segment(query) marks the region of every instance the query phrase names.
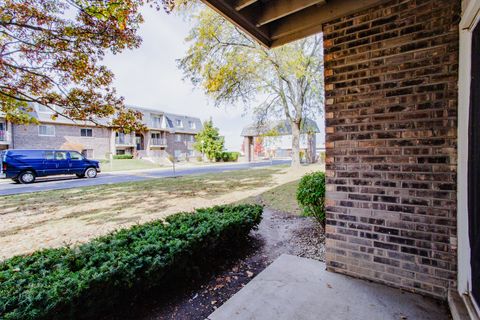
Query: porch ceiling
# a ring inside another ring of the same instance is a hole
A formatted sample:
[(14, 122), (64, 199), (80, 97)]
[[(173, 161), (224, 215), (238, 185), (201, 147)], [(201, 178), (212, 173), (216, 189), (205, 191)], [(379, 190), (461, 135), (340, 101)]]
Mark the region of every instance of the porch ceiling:
[(386, 1), (387, 0), (201, 0), (250, 35), (266, 47), (275, 47), (322, 31), (322, 23), (359, 11)]

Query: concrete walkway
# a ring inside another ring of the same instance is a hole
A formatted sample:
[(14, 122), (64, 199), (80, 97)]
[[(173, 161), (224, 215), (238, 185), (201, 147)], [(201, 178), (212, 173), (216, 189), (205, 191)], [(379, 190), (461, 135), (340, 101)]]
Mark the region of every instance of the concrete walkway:
[(427, 319), (438, 320), (450, 319), (448, 309), (443, 305), (435, 300), (377, 284), (325, 271), (325, 264), (314, 260), (288, 255), (282, 255), (216, 311), (207, 318), (211, 320), (264, 320), (268, 319), (283, 320), (384, 320), (392, 319), (399, 320)]

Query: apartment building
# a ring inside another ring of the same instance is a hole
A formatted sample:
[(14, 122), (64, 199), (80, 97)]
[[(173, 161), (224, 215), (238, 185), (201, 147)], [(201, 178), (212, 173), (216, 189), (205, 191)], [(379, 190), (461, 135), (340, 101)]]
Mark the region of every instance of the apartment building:
[(34, 105), (31, 115), (38, 120), (39, 125), (19, 125), (8, 123), (0, 113), (0, 149), (68, 149), (80, 151), (89, 158), (102, 159), (109, 158), (110, 154), (131, 154), (138, 158), (149, 159), (153, 160), (175, 156), (179, 161), (200, 155), (193, 150), (195, 135), (203, 128), (200, 119), (183, 115), (177, 115), (151, 109), (129, 106), (129, 108), (142, 112), (143, 116), (142, 121), (148, 129), (147, 131), (127, 134), (110, 128), (107, 120), (100, 120), (95, 123), (87, 121), (73, 121), (64, 117), (51, 118), (53, 111), (41, 105)]
[(202, 130), (203, 126), (199, 118), (169, 113), (149, 108), (133, 106), (128, 106), (128, 108), (139, 111), (144, 115), (142, 121), (148, 129), (145, 133), (136, 133), (126, 134), (119, 132), (115, 132), (115, 154), (133, 154), (141, 158), (160, 158), (168, 156), (174, 156), (178, 159), (185, 159), (201, 155), (193, 149), (193, 145), (195, 141), (195, 135)]
[(5, 116), (1, 111), (0, 113), (0, 150), (8, 149), (11, 143), (11, 125), (6, 121)]

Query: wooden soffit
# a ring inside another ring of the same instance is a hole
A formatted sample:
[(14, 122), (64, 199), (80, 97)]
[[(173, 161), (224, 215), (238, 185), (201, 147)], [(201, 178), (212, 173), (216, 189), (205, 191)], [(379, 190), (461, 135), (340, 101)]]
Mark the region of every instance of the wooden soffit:
[(271, 48), (309, 36), (322, 31), (322, 24), (333, 19), (339, 18), (376, 5), (386, 0), (201, 0), (252, 37), (265, 46)]

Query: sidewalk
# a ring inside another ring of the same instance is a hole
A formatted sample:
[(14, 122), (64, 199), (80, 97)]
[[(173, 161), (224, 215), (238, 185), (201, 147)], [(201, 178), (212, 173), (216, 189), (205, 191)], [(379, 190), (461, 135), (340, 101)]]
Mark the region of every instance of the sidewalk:
[(445, 320), (450, 319), (448, 309), (439, 301), (378, 284), (326, 271), (324, 263), (314, 260), (288, 255), (282, 255), (224, 304), (207, 318), (207, 320), (262, 320), (266, 319), (287, 320), (381, 320)]
[[(269, 160), (259, 160), (261, 161), (249, 162), (215, 162), (193, 163), (189, 162), (177, 163), (175, 165), (175, 169), (178, 170), (194, 168), (216, 167), (227, 166), (244, 166), (250, 164), (254, 167), (257, 164), (262, 164), (272, 162)], [(169, 166), (165, 166), (157, 168), (153, 168), (132, 170), (112, 171), (108, 171), (102, 172), (102, 174), (117, 175), (133, 173), (158, 172), (165, 172), (173, 170), (173, 165)], [(108, 166), (108, 164), (103, 164), (103, 166)]]

